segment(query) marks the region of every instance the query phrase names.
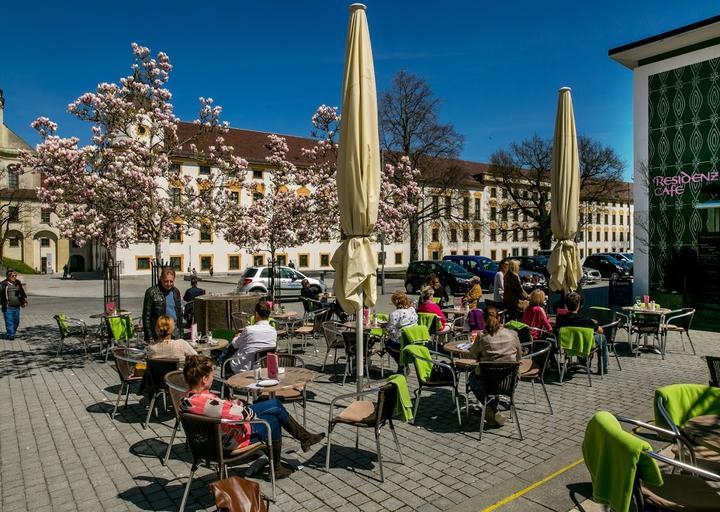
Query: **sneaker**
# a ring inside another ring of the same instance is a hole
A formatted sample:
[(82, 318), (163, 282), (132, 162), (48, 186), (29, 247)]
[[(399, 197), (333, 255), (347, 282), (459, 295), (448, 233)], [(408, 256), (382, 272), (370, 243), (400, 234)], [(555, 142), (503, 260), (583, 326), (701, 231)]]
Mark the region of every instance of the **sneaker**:
[(9, 340), (15, 340), (15, 336), (6, 336), (6, 339)]

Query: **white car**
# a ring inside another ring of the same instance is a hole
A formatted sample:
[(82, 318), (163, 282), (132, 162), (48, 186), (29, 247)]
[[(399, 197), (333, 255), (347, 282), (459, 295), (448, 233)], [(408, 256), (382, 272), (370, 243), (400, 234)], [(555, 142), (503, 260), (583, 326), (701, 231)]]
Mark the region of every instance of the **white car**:
[[(276, 291), (284, 300), (287, 298), (299, 298), (302, 285), (302, 281), (307, 278), (310, 283), (319, 286), (323, 293), (328, 289), (324, 283), (316, 279), (308, 277), (296, 270), (285, 266), (276, 267)], [(242, 277), (238, 283), (237, 289), (237, 293), (260, 293), (267, 294), (270, 287), (270, 268), (266, 266), (253, 266), (247, 268), (244, 272)]]
[(583, 267), (583, 284), (593, 284), (600, 280), (601, 276), (600, 272), (594, 269), (586, 267)]

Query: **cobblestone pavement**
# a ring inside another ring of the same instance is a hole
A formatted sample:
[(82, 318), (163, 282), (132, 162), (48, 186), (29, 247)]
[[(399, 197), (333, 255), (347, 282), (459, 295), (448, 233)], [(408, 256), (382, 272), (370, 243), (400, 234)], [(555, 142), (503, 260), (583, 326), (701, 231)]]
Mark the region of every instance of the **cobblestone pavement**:
[[(540, 390), (536, 404), (529, 384), (521, 383), (517, 396), (525, 440), (519, 441), (514, 423), (484, 434), (482, 442), (477, 442), (479, 415), (463, 416), (463, 427), (458, 427), (448, 390), (424, 392), (416, 425), (396, 422), (406, 464), (400, 465), (389, 431), (381, 435), (386, 482), (380, 483), (372, 431), (361, 431), (359, 451), (354, 449), (354, 429), (340, 426), (333, 435), (331, 470), (324, 472), (325, 447), (318, 445), (309, 453), (296, 455), (306, 466), (278, 484), (278, 499), (274, 510), (301, 511), (344, 510), (435, 511), (456, 509), (473, 510), (469, 504), (531, 469), (540, 468), (540, 474), (551, 474), (554, 457), (578, 449), (590, 414), (601, 408), (639, 418), (650, 417), (652, 394), (657, 387), (674, 382), (707, 382), (706, 369), (701, 354), (717, 353), (717, 333), (694, 332), (698, 357), (682, 352), (678, 339), (671, 338), (667, 360), (648, 353), (639, 358), (621, 357), (622, 372), (611, 358), (610, 374), (602, 380), (594, 375), (591, 389), (580, 372), (560, 387), (550, 376), (549, 392), (556, 414), (549, 415)], [(103, 363), (95, 346), (88, 358), (72, 343), (60, 357), (54, 357), (58, 336), (51, 314), (62, 311), (86, 319), (97, 307), (97, 299), (31, 297), (31, 307), (23, 311), (20, 335), (15, 341), (0, 341), (0, 510), (175, 510), (180, 501), (189, 470), (190, 455), (179, 433), (167, 468), (160, 463), (174, 423), (171, 414), (163, 414), (143, 430), (140, 423), (146, 411), (146, 402), (133, 395), (114, 420), (109, 419), (119, 386), (113, 363)], [(326, 431), (329, 402), (334, 396), (354, 390), (354, 383), (340, 387), (341, 365), (329, 366), (322, 377), (309, 387), (313, 395), (306, 412), (309, 430)], [(188, 510), (202, 510), (214, 506), (207, 485), (216, 478), (212, 471), (201, 467), (192, 486)], [(324, 355), (324, 341), (318, 339), (319, 357), (310, 348), (305, 355), (307, 366), (318, 369)], [(569, 510), (563, 501), (543, 504), (542, 510)], [(266, 493), (271, 491), (262, 471), (257, 477)], [(373, 360), (372, 378), (379, 378), (379, 358)], [(300, 449), (295, 440), (286, 440), (285, 447)], [(128, 307), (139, 309), (139, 298)]]

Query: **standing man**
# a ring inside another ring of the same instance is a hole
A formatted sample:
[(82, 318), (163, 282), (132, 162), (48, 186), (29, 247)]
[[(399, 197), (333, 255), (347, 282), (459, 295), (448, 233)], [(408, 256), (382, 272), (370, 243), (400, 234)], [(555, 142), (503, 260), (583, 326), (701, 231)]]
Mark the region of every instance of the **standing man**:
[(198, 297), (205, 294), (205, 290), (198, 287), (198, 278), (194, 275), (191, 279), (191, 287), (187, 289), (183, 297), (183, 301), (185, 302), (184, 314), (185, 322), (190, 326), (194, 321), (193, 315), (194, 307), (194, 300)]
[(158, 318), (163, 315), (170, 316), (174, 320), (176, 328), (175, 327), (174, 337), (181, 337), (183, 332), (183, 321), (180, 291), (174, 286), (175, 272), (171, 267), (163, 267), (161, 273), (158, 284), (149, 288), (145, 292), (142, 315), (144, 335), (145, 341), (148, 342), (159, 339), (156, 330), (156, 323)]
[(26, 294), (21, 283), (17, 278), (17, 273), (13, 268), (8, 268), (6, 274), (6, 279), (0, 283), (0, 304), (3, 314), (7, 333), (6, 338), (14, 341), (20, 318), (20, 308), (26, 306), (28, 302)]

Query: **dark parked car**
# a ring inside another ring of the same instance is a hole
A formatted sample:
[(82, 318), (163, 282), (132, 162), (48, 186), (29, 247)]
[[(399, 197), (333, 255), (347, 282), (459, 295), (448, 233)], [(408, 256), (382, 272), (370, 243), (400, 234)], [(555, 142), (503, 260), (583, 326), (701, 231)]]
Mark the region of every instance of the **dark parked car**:
[(470, 279), (474, 276), (461, 266), (451, 261), (425, 260), (411, 262), (406, 273), (405, 286), (408, 293), (414, 293), (419, 292), (428, 274), (435, 273), (439, 278), (441, 283), (445, 288), (448, 296), (459, 295), (464, 295), (470, 287)]
[(471, 273), (481, 278), (481, 285), (484, 291), (493, 292), (495, 276), (498, 270), (498, 264), (489, 258), (481, 256), (459, 255), (450, 255), (443, 258), (444, 261), (451, 261), (462, 266)]
[(616, 280), (620, 278), (631, 276), (633, 272), (633, 265), (623, 261), (620, 261), (609, 255), (605, 254), (595, 254), (587, 257), (583, 263), (583, 267), (591, 268), (599, 271), (603, 278), (609, 278), (612, 280)]
[(512, 256), (505, 258), (498, 263), (501, 264), (506, 261), (517, 260), (520, 264), (520, 278), (526, 290), (537, 288), (546, 289), (549, 278), (549, 272), (547, 271), (546, 264), (541, 263), (537, 258), (546, 258), (544, 257), (520, 256)]

